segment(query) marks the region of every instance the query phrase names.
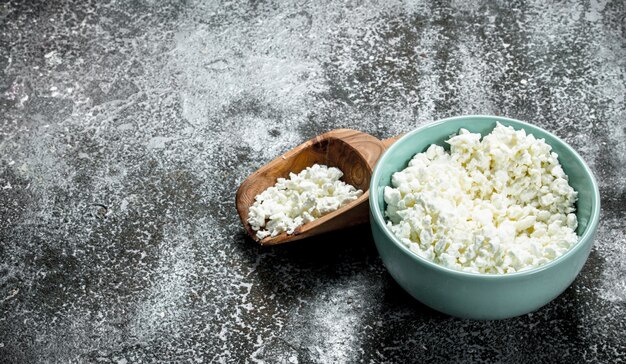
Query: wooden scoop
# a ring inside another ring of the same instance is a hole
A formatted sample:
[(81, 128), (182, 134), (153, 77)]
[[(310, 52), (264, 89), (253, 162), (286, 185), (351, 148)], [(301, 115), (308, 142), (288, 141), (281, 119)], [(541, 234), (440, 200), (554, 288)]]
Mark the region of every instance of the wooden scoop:
[[(273, 245), (301, 239), (327, 232), (367, 222), (369, 218), (369, 210), (368, 201), (370, 180), (375, 164), (386, 148), (395, 142), (400, 136), (382, 141), (371, 135), (350, 129), (337, 129), (316, 137), (287, 152), (261, 168), (248, 177), (240, 186), (236, 195), (236, 207), (241, 220), (249, 235), (262, 245)], [(291, 234), (283, 233), (273, 237), (269, 236), (263, 239), (259, 239), (247, 220), (249, 209), (255, 201), (256, 196), (275, 184), (278, 178), (288, 178), (290, 172), (297, 173), (316, 163), (339, 168), (344, 174), (341, 180), (364, 192), (358, 199), (344, 206), (313, 221), (300, 226)]]

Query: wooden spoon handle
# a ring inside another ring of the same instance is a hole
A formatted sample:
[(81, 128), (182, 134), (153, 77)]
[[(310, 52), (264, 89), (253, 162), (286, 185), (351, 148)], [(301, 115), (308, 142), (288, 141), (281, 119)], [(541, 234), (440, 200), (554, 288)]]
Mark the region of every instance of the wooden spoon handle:
[(383, 146), (384, 144), (385, 149), (389, 148), (390, 146), (403, 136), (404, 136), (404, 133), (397, 136), (382, 140)]

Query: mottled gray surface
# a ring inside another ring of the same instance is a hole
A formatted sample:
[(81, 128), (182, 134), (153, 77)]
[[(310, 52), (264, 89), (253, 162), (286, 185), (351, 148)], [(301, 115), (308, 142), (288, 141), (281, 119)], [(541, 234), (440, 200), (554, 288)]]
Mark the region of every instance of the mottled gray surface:
[[(394, 1), (225, 2), (165, 1), (19, 1), (0, 4), (0, 363), (74, 362), (398, 362), (626, 362), (626, 207), (625, 6), (623, 1), (502, 2), (420, 1), (405, 4)], [(595, 247), (580, 276), (564, 294), (535, 313), (506, 321), (482, 322), (460, 320), (432, 311), (409, 297), (390, 278), (377, 255), (367, 226), (274, 248), (260, 248), (245, 236), (234, 208), (235, 189), (247, 175), (282, 152), (326, 130), (348, 126), (385, 138), (442, 117), (474, 113), (503, 115), (533, 122), (557, 134), (577, 149), (597, 175), (602, 195), (602, 218)]]

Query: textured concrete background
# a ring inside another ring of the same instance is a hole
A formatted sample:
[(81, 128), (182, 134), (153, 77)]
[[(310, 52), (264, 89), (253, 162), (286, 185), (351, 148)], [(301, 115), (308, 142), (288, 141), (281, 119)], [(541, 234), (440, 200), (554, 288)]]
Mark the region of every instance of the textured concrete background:
[[(626, 9), (623, 1), (498, 2), (432, 1), (307, 1), (303, 2), (89, 1), (2, 1), (0, 13), (0, 363), (87, 362), (393, 362), (617, 362), (626, 360), (626, 66)], [(234, 190), (249, 173), (288, 149), (323, 131), (346, 126), (386, 138), (439, 118), (470, 113), (497, 114), (533, 122), (563, 137), (584, 157), (597, 176), (602, 194), (602, 220), (594, 249), (578, 280), (555, 301), (534, 313), (507, 321), (481, 322), (458, 320), (428, 309), (405, 294), (387, 274), (377, 255), (367, 226), (285, 246), (262, 250), (246, 237), (234, 209)]]

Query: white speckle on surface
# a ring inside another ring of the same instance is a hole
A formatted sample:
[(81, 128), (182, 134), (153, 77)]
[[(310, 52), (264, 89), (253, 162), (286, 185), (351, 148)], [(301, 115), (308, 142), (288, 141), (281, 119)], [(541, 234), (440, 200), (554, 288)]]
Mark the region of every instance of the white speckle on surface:
[(11, 291), (10, 291), (9, 295), (4, 298), (1, 302), (3, 303), (8, 300), (14, 298), (20, 291), (20, 289), (18, 288), (16, 288)]
[(596, 22), (602, 19), (602, 13), (605, 7), (609, 1), (607, 0), (590, 0), (589, 5), (589, 9), (585, 16), (585, 20), (592, 22)]
[(602, 272), (602, 283), (599, 288), (598, 292), (601, 298), (613, 303), (620, 304), (626, 302), (626, 262), (623, 257), (626, 257), (626, 227), (623, 219), (606, 219), (601, 223), (598, 234), (598, 238), (595, 244), (595, 248), (600, 252), (604, 259), (604, 263), (605, 267)]
[(334, 288), (317, 292), (297, 311), (292, 312), (285, 329), (280, 335), (293, 347), (305, 347), (312, 361), (325, 363), (334, 362), (347, 362), (359, 352), (357, 344), (360, 336), (359, 329), (364, 312), (361, 300), (368, 290), (375, 288), (366, 283), (364, 277), (352, 277), (351, 283), (337, 283)]
[(148, 148), (151, 149), (163, 149), (167, 146), (165, 145), (174, 139), (173, 138), (165, 137), (154, 137), (148, 141)]
[(120, 204), (120, 211), (125, 212), (123, 211), (127, 211), (129, 203), (129, 202), (125, 197)]
[(118, 125), (117, 128), (118, 130), (122, 131), (131, 130), (135, 128), (133, 124), (131, 123), (123, 123), (125, 124)]
[(45, 54), (44, 57), (48, 66), (56, 66), (62, 64), (63, 62), (62, 58), (59, 55), (57, 51), (52, 51)]

